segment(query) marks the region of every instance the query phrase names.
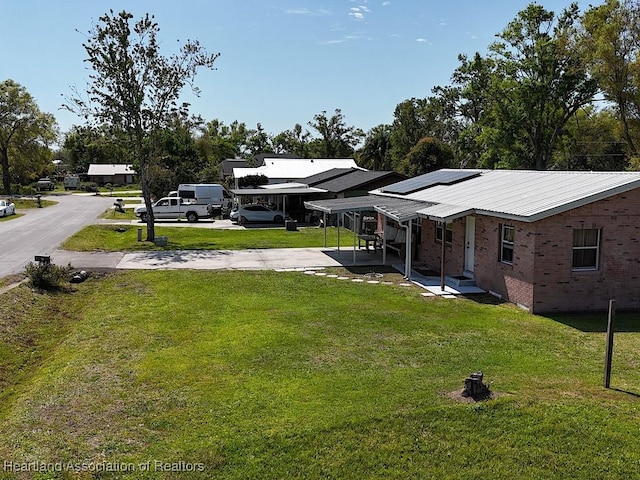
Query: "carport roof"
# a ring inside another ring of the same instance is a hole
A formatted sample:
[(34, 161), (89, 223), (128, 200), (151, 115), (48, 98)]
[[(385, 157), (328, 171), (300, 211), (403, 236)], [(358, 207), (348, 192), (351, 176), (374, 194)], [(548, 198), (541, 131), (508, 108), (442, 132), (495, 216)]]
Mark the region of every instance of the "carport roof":
[(339, 199), (308, 201), (304, 202), (305, 208), (330, 214), (365, 211), (377, 211), (398, 221), (404, 221), (419, 217), (416, 211), (434, 205), (430, 202), (424, 202), (377, 195), (366, 195), (368, 196), (351, 197)]
[(319, 193), (326, 193), (327, 191), (323, 189), (312, 187), (293, 187), (291, 188), (266, 188), (244, 189), (231, 189), (230, 192), (236, 196), (251, 195), (299, 195)]

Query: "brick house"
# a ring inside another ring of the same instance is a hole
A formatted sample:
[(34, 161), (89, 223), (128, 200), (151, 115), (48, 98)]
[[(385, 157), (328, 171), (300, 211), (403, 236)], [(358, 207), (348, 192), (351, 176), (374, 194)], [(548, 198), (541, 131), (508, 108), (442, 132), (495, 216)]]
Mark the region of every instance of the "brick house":
[(585, 172), (482, 170), (448, 170), (441, 170), (400, 182), (369, 193), (370, 202), (379, 213), (379, 231), (403, 228), (406, 232), (402, 254), (407, 273), (415, 264), (439, 272), (444, 282), (465, 279), (473, 280), (477, 286), (534, 313), (570, 311), (605, 310), (610, 299), (615, 299), (619, 309), (640, 309), (640, 172)]

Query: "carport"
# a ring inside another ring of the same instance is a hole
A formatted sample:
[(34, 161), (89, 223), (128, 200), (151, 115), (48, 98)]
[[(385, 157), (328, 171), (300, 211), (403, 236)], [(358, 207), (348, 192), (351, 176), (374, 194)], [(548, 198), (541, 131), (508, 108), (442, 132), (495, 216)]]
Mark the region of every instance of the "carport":
[[(327, 214), (333, 214), (346, 215), (352, 218), (354, 227), (353, 232), (353, 262), (355, 266), (359, 223), (361, 212), (366, 211), (375, 211), (395, 221), (406, 231), (405, 240), (405, 252), (404, 269), (406, 278), (410, 280), (412, 263), (411, 254), (412, 250), (411, 246), (412, 226), (413, 221), (419, 218), (417, 211), (433, 205), (432, 203), (427, 203), (387, 196), (375, 195), (364, 196), (339, 199), (308, 201), (304, 202), (305, 208), (322, 212), (324, 216), (324, 244), (326, 248), (326, 240)], [(383, 265), (387, 263), (386, 255), (387, 247), (387, 236), (383, 231), (382, 240)], [(338, 227), (338, 250), (340, 247), (340, 221)]]
[(276, 185), (266, 185), (262, 188), (244, 189), (231, 189), (230, 192), (236, 197), (240, 199), (244, 196), (249, 197), (267, 197), (276, 201), (273, 202), (287, 217), (287, 196), (300, 196), (326, 193), (326, 190), (299, 184), (278, 184)]

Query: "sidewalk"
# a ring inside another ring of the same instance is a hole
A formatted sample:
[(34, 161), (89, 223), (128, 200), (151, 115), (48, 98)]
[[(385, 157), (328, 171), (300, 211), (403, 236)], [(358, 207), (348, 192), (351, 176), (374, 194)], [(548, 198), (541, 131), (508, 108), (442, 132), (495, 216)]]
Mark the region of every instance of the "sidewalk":
[(74, 252), (63, 250), (56, 250), (51, 255), (52, 262), (59, 265), (71, 264), (74, 269), (104, 268), (123, 269), (197, 269), (218, 270), (222, 269), (239, 270), (260, 270), (306, 268), (338, 266), (370, 266), (382, 264), (381, 255), (360, 250), (355, 252), (355, 263), (353, 249), (311, 248), (288, 248), (282, 249), (215, 250), (152, 251), (128, 253), (114, 252)]

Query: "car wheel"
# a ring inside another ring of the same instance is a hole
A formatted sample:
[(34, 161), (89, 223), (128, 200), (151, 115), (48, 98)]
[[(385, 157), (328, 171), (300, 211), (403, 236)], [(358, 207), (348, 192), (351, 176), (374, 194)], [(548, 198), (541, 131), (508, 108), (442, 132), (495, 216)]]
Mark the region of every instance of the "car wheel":
[(192, 222), (191, 223), (199, 221), (198, 220), (198, 215), (194, 212), (188, 212), (186, 216), (188, 222)]
[(240, 219), (240, 223), (243, 224), (248, 223), (247, 218), (243, 216), (241, 216)]
[(148, 220), (148, 214), (146, 213), (142, 213), (140, 216), (140, 218), (141, 222), (146, 223)]
[(283, 222), (283, 217), (280, 215), (276, 215), (274, 218), (274, 222), (279, 224)]

